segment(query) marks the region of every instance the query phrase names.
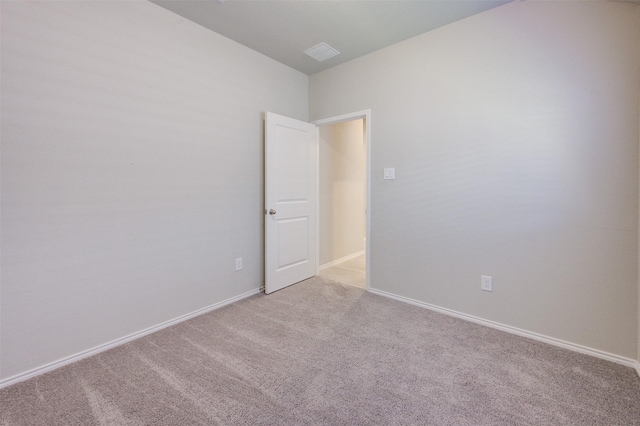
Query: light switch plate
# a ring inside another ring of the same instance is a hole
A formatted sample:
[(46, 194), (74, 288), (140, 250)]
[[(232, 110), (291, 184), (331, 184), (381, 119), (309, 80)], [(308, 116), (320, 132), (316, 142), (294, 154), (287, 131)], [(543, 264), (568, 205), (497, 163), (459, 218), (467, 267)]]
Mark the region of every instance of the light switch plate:
[(395, 179), (395, 168), (384, 168), (384, 179), (386, 180), (390, 180)]

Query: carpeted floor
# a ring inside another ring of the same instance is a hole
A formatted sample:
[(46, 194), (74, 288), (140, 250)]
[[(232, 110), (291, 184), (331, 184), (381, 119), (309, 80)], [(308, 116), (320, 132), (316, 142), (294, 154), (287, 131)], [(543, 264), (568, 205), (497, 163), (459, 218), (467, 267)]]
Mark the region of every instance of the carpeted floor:
[(0, 391), (0, 425), (214, 425), (595, 425), (640, 425), (640, 377), (630, 368), (572, 352), (401, 303), (316, 277), (267, 296), (257, 295), (87, 359)]
[(322, 270), (319, 273), (319, 277), (327, 281), (332, 281), (350, 285), (355, 287), (366, 288), (366, 261), (365, 254), (361, 255), (349, 260)]

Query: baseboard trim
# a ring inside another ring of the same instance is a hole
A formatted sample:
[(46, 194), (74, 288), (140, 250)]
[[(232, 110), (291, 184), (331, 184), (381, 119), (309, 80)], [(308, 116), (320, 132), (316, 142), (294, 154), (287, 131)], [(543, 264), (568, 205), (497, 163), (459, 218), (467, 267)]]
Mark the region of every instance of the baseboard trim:
[[(635, 362), (635, 368), (638, 375), (640, 378), (640, 360)], [(640, 358), (640, 353), (639, 356)]]
[(320, 271), (328, 268), (334, 266), (336, 266), (342, 263), (362, 255), (365, 254), (365, 250), (363, 250), (346, 256), (328, 263), (322, 265), (318, 268)]
[(0, 389), (48, 372), (80, 360), (97, 354), (134, 340), (161, 330), (179, 323), (222, 307), (259, 293), (260, 289), (258, 288), (239, 295), (180, 316), (173, 319), (128, 335), (123, 337), (81, 352), (75, 354), (50, 363), (10, 377), (6, 379), (0, 380)]
[(640, 362), (635, 360), (577, 344), (510, 326), (471, 315), (466, 314), (420, 301), (375, 289), (368, 289), (371, 293), (430, 310), (503, 331), (549, 344), (616, 363), (633, 368), (640, 374)]

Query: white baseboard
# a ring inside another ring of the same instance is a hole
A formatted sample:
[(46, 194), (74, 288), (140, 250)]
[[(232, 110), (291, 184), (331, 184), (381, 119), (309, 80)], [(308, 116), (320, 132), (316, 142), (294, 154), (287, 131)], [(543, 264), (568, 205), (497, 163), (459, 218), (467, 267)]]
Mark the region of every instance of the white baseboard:
[[(635, 368), (638, 375), (639, 377), (640, 375), (640, 360), (639, 360), (635, 362)], [(638, 355), (639, 357), (640, 359), (640, 354)]]
[(528, 331), (470, 315), (412, 299), (375, 289), (369, 289), (369, 292), (405, 303), (434, 311), (465, 320), (496, 329), (563, 348), (627, 366), (636, 369), (640, 377), (640, 362), (635, 360), (606, 352), (551, 337)]
[(112, 341), (78, 353), (50, 363), (2, 380), (0, 380), (0, 389), (45, 373), (94, 355), (139, 338), (211, 311), (259, 293), (261, 289), (255, 289), (239, 295), (208, 306), (178, 317)]
[(323, 270), (333, 266), (336, 266), (347, 261), (365, 254), (365, 250), (363, 250), (346, 256), (328, 263), (322, 265), (317, 269), (322, 270)]

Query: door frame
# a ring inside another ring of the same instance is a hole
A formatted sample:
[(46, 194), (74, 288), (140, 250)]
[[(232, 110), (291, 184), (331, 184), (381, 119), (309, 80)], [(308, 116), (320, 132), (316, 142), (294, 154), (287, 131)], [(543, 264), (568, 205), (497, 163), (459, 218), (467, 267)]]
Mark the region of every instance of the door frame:
[[(365, 129), (365, 145), (366, 153), (365, 166), (366, 170), (365, 175), (365, 181), (366, 189), (365, 193), (366, 201), (365, 206), (366, 210), (365, 221), (365, 235), (366, 241), (365, 245), (366, 273), (366, 288), (368, 292), (371, 288), (370, 281), (370, 259), (371, 249), (370, 251), (371, 240), (370, 236), (371, 232), (371, 162), (371, 109), (359, 111), (340, 115), (314, 121), (310, 122), (318, 127), (328, 125), (337, 124), (343, 122), (364, 119)], [(316, 276), (319, 272), (319, 255), (320, 251), (319, 224), (319, 199), (320, 195), (319, 180), (319, 163), (320, 159), (319, 154), (319, 143), (317, 147), (318, 152), (316, 158), (316, 180), (317, 184), (316, 197)]]

